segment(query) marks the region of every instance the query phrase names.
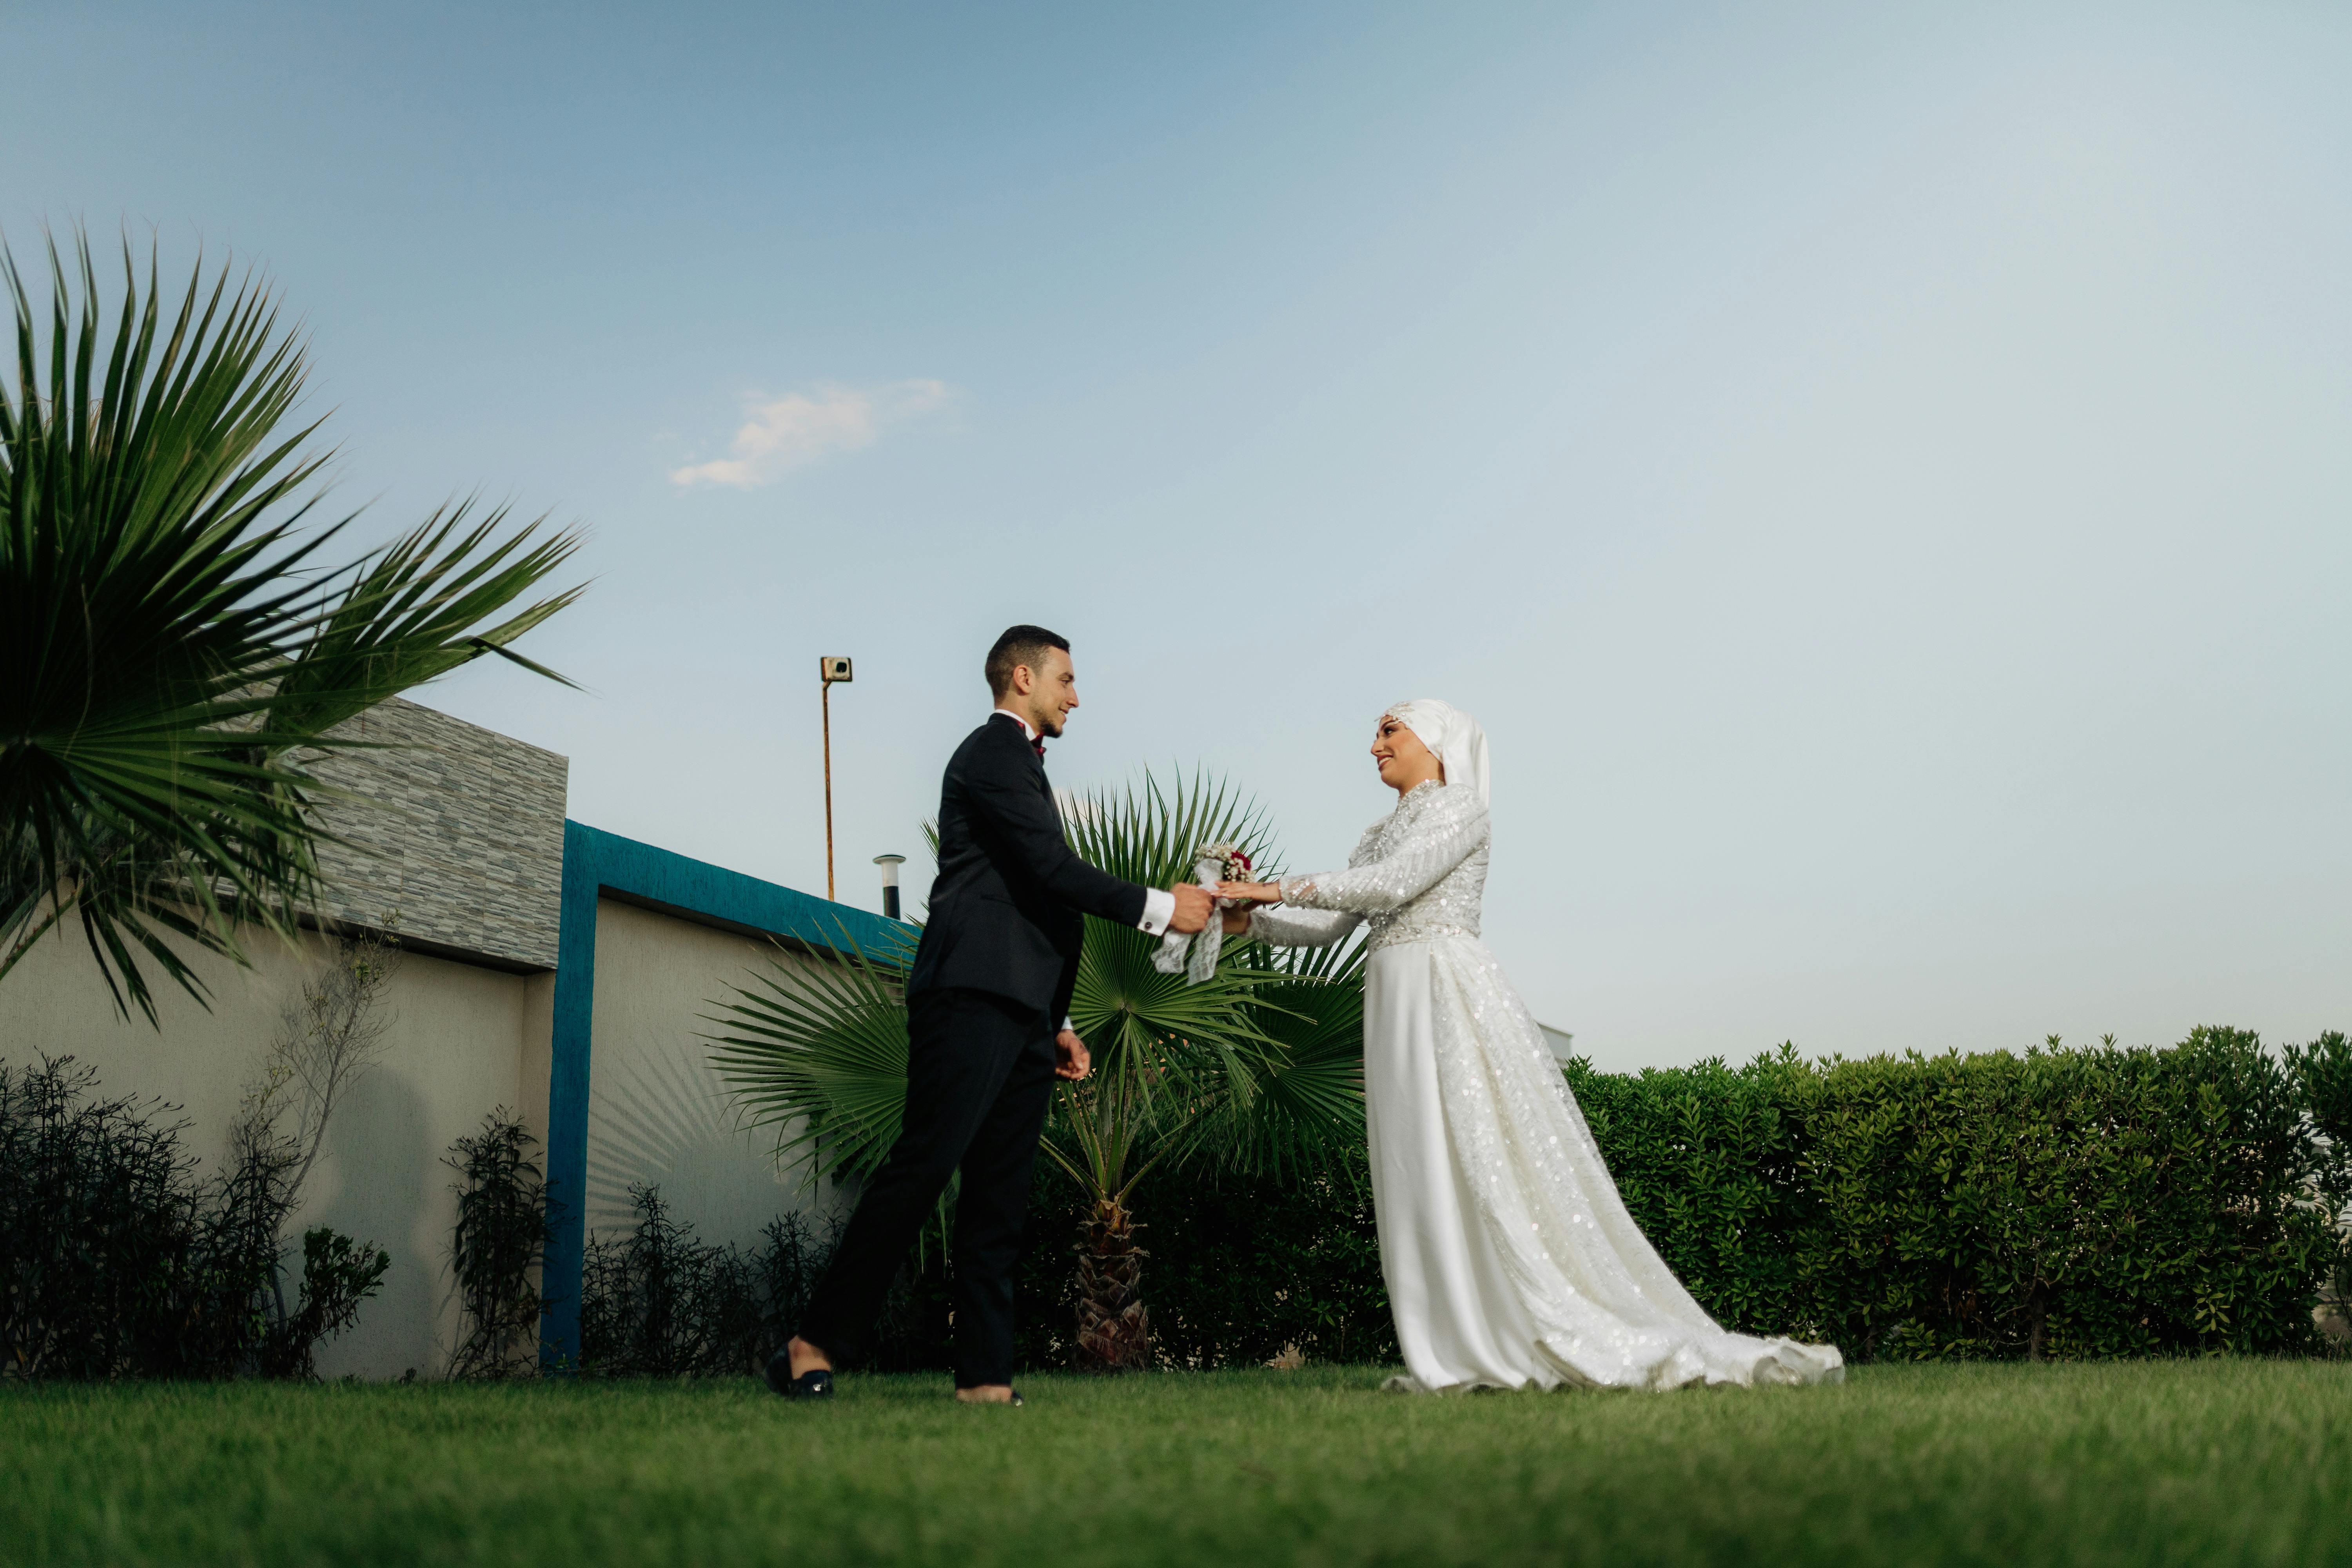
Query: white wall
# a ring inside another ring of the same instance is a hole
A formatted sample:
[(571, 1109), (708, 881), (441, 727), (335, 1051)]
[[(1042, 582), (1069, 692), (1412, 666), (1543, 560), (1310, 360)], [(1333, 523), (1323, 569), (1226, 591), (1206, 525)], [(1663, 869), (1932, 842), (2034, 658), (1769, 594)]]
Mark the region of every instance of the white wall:
[[(386, 1248), (392, 1260), (381, 1294), (363, 1307), (354, 1328), (321, 1349), (320, 1373), (384, 1377), (438, 1373), (458, 1330), (447, 1283), (447, 1250), (455, 1215), (454, 1173), (441, 1163), (453, 1139), (473, 1131), (495, 1106), (514, 1107), (543, 1138), (550, 977), (518, 975), (407, 953), (388, 989), (392, 1022), (381, 1057), (339, 1107), (289, 1233), (320, 1224)], [(210, 1012), (173, 989), (159, 997), (162, 1028), (117, 1017), (79, 932), (52, 932), (0, 985), (0, 1058), (19, 1068), (46, 1054), (72, 1056), (99, 1071), (98, 1091), (162, 1098), (184, 1108), (184, 1148), (203, 1160), (201, 1174), (217, 1171), (226, 1156), (226, 1132), (273, 1036), (284, 1000), (329, 961), (330, 943), (313, 935), (290, 947), (266, 936), (254, 939), (251, 971), (205, 955), (195, 965), (214, 992)]]
[(709, 1060), (702, 1033), (719, 1028), (704, 1017), (728, 998), (730, 986), (778, 962), (796, 968), (814, 962), (772, 945), (606, 898), (599, 903), (588, 1159), (588, 1223), (592, 1231), (614, 1231), (630, 1224), (630, 1184), (657, 1184), (677, 1217), (693, 1222), (704, 1241), (756, 1244), (762, 1227), (781, 1214), (817, 1210), (833, 1202), (830, 1188), (817, 1194), (775, 1168), (773, 1131), (743, 1129)]
[[(355, 1327), (320, 1350), (321, 1375), (438, 1375), (461, 1329), (447, 1268), (455, 1206), (448, 1148), (498, 1106), (512, 1107), (545, 1150), (553, 975), (516, 974), (410, 953), (404, 955), (386, 1004), (393, 1016), (380, 1058), (339, 1107), (289, 1236), (320, 1224), (386, 1248), (393, 1258), (380, 1294), (362, 1307)], [(607, 1231), (628, 1224), (628, 1184), (658, 1182), (674, 1212), (709, 1241), (754, 1244), (770, 1219), (835, 1202), (775, 1171), (772, 1132), (741, 1130), (708, 1061), (704, 1016), (736, 981), (776, 960), (793, 966), (814, 962), (755, 941), (606, 899), (600, 904), (591, 1083), (588, 1224)], [(208, 1175), (226, 1160), (227, 1130), (261, 1063), (286, 1000), (330, 961), (331, 943), (313, 934), (294, 946), (257, 936), (250, 971), (206, 955), (195, 963), (214, 993), (210, 1012), (175, 990), (160, 997), (161, 1029), (117, 1017), (79, 932), (53, 932), (0, 985), (0, 1059), (20, 1068), (47, 1052), (98, 1068), (100, 1093), (163, 1098), (190, 1122), (182, 1142)]]

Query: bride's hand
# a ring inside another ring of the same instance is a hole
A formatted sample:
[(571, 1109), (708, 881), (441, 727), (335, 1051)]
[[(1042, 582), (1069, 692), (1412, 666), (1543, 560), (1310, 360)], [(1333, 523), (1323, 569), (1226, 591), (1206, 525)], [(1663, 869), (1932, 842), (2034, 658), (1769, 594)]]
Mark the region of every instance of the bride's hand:
[(1246, 934), (1250, 928), (1252, 916), (1248, 911), (1237, 909), (1225, 909), (1221, 911), (1223, 933), (1227, 936), (1235, 936)]
[(1269, 904), (1278, 903), (1282, 900), (1279, 885), (1261, 883), (1219, 882), (1214, 889), (1218, 897), (1239, 901)]

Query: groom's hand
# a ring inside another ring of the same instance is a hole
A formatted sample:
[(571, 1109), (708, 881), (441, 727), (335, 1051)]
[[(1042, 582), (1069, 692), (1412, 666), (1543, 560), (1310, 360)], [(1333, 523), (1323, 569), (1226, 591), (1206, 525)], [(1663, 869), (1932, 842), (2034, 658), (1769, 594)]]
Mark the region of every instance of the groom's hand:
[(1064, 1028), (1056, 1038), (1057, 1061), (1055, 1076), (1067, 1081), (1080, 1081), (1090, 1074), (1090, 1054), (1086, 1045), (1074, 1030)]
[(1176, 906), (1169, 923), (1171, 931), (1184, 934), (1198, 933), (1204, 929), (1214, 909), (1213, 899), (1206, 889), (1194, 885), (1179, 883), (1171, 889)]

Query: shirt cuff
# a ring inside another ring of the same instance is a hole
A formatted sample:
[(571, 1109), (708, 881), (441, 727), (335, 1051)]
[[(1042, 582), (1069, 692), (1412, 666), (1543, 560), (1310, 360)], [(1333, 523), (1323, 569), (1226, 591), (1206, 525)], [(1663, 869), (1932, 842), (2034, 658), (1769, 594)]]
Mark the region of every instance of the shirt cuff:
[(1176, 904), (1171, 892), (1161, 889), (1146, 889), (1146, 901), (1143, 914), (1137, 928), (1154, 936), (1164, 934), (1173, 916)]
[(1062, 1031), (1075, 1033), (1075, 1026), (1073, 1021), (1066, 1016), (1061, 1026)]

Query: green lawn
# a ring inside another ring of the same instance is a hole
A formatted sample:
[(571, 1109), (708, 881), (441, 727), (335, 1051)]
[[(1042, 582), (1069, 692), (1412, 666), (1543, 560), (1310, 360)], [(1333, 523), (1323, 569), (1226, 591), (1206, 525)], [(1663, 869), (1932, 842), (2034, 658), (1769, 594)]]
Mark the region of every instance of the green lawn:
[(1317, 1563), (2312, 1563), (2352, 1562), (2352, 1364), (2218, 1361), (2105, 1365), (1865, 1368), (1827, 1389), (1416, 1398), (1381, 1394), (1370, 1369), (1026, 1380), (1024, 1410), (956, 1406), (939, 1378), (849, 1377), (830, 1407), (787, 1406), (751, 1383), (383, 1386), (153, 1385), (0, 1389), (0, 1555), (26, 1563), (847, 1563), (1034, 1564)]

